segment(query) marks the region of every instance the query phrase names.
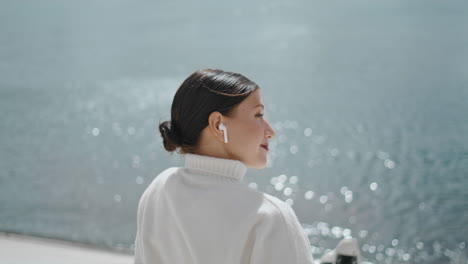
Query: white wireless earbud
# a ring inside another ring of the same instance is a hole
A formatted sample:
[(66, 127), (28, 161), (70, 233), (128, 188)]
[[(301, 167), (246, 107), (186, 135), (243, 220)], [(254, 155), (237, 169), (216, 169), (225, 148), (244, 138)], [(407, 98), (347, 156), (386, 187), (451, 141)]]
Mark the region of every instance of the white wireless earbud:
[(227, 134), (227, 130), (226, 126), (222, 123), (221, 123), (218, 128), (219, 128), (219, 129), (224, 131), (224, 142), (227, 143), (228, 143)]

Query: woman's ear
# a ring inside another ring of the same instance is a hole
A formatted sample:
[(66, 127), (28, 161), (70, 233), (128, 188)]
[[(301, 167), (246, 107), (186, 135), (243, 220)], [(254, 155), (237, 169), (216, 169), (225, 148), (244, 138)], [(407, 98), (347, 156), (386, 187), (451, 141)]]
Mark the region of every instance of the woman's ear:
[(222, 142), (224, 142), (224, 131), (219, 129), (220, 124), (223, 123), (223, 115), (220, 113), (216, 111), (212, 113), (211, 113), (208, 119), (208, 123), (209, 129), (211, 132), (215, 137), (216, 138)]

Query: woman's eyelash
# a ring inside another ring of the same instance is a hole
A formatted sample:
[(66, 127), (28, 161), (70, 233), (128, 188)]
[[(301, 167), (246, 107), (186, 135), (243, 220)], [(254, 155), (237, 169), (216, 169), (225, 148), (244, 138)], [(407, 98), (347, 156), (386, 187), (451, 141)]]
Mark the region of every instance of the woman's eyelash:
[(261, 114), (257, 114), (256, 116), (258, 117), (263, 116), (265, 115)]

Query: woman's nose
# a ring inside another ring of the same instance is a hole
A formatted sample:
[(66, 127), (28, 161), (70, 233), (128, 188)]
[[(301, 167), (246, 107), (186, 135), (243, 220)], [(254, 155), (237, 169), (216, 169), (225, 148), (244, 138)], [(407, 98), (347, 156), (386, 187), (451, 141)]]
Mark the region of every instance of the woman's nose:
[(276, 135), (275, 131), (273, 129), (269, 124), (268, 122), (267, 125), (266, 136), (271, 139), (272, 138)]

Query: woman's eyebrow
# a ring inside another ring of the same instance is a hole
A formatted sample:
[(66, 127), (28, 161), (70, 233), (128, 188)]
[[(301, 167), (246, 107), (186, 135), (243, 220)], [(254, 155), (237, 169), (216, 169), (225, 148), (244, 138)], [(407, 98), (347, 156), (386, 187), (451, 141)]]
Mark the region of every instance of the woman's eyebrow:
[(260, 106), (264, 109), (264, 105), (263, 104), (259, 104), (254, 107), (255, 108), (256, 108)]

